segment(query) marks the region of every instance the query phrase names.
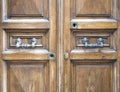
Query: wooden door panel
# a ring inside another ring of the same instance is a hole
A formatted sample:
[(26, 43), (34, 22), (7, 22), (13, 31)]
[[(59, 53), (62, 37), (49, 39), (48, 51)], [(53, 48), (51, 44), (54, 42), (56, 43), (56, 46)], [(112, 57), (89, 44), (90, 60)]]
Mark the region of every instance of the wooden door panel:
[[(119, 79), (118, 76), (119, 69), (118, 50), (118, 41), (119, 36), (118, 35), (118, 25), (117, 16), (118, 12), (117, 5), (117, 0), (94, 0), (96, 1), (88, 0), (67, 0), (65, 1), (64, 2), (64, 16), (63, 20), (64, 24), (64, 76), (64, 92), (118, 92), (118, 83), (115, 81)], [(101, 46), (100, 46), (99, 42), (99, 38), (102, 38), (103, 42)]]
[(71, 29), (116, 29), (117, 27), (117, 21), (114, 19), (72, 19), (71, 22)]
[(56, 69), (57, 64), (56, 59), (56, 33), (57, 35), (56, 26), (56, 0), (2, 0), (0, 2), (2, 1), (2, 14), (1, 12), (2, 17), (1, 24), (0, 24), (2, 29), (0, 30), (2, 33), (1, 32), (2, 38), (4, 40), (1, 41), (2, 45), (1, 53), (2, 53), (1, 57), (0, 66), (2, 71), (0, 72), (0, 76), (2, 76), (2, 83), (1, 81), (2, 87), (1, 92), (56, 92), (56, 81), (57, 74)]
[[(113, 29), (114, 30), (110, 30), (104, 29), (105, 30), (101, 29), (103, 30), (99, 29), (98, 30), (96, 29), (88, 29), (84, 30), (86, 29), (83, 29), (79, 30), (71, 30), (71, 40), (70, 38), (71, 42), (71, 52), (76, 52), (74, 51), (82, 53), (89, 52), (116, 52), (117, 44), (115, 41), (117, 40), (116, 35), (117, 37), (117, 31)], [(95, 45), (101, 37), (103, 41), (103, 45), (105, 46), (101, 47), (92, 47), (88, 46), (90, 47), (85, 47), (85, 45), (83, 41), (86, 37), (88, 39), (87, 43), (89, 44), (87, 45)]]
[[(102, 0), (98, 0), (94, 1), (90, 0), (75, 0), (76, 4), (75, 2), (76, 5), (76, 9), (75, 7), (76, 11), (76, 15), (78, 16), (85, 15), (83, 16), (87, 15), (85, 16), (89, 15), (93, 15), (91, 14), (96, 15), (102, 14), (109, 15), (110, 13), (111, 3), (110, 5), (111, 1), (112, 0), (105, 0), (107, 1)], [(91, 7), (93, 8), (90, 8)]]
[[(118, 12), (120, 12), (119, 7), (120, 0), (0, 0), (0, 6), (2, 2), (0, 13), (1, 20), (0, 27), (0, 33), (1, 37), (0, 42), (1, 43), (0, 50), (1, 53), (0, 58), (0, 78), (1, 86), (0, 88), (1, 92), (63, 92), (119, 92), (119, 73), (120, 57), (119, 52), (120, 47), (119, 45), (120, 41), (119, 34), (120, 36), (119, 27), (119, 17)], [(37, 42), (33, 48), (31, 47), (32, 38), (36, 38)], [(21, 47), (16, 46), (17, 42), (17, 38), (20, 38), (22, 41)], [(99, 38), (102, 38), (102, 48), (97, 42)], [(83, 42), (83, 38), (88, 38), (87, 47)]]
[(41, 18), (48, 18), (48, 12), (49, 8), (48, 10), (49, 5), (48, 7), (49, 3), (48, 5), (48, 0), (30, 0), (32, 1), (26, 0), (7, 0), (4, 2), (8, 5), (4, 8), (8, 11), (7, 13), (7, 17), (12, 18), (18, 18), (16, 17), (21, 18), (22, 17), (23, 18), (25, 17), (38, 18), (36, 17)]
[[(82, 92), (80, 91), (86, 92), (90, 92), (88, 91), (95, 92), (115, 92), (113, 91), (115, 86), (114, 84), (116, 83), (114, 83), (115, 77), (114, 78), (115, 70), (113, 70), (117, 67), (114, 65), (114, 61), (112, 62), (109, 61), (106, 63), (102, 61), (102, 62), (100, 61), (95, 61), (94, 60), (94, 63), (89, 63), (92, 62), (93, 62), (93, 61), (71, 61), (71, 74), (72, 88), (72, 92)], [(100, 62), (99, 63), (98, 65), (98, 62)], [(95, 62), (97, 62), (96, 64)]]
[[(49, 79), (48, 70), (48, 63), (47, 61), (43, 63), (37, 62), (32, 62), (31, 64), (29, 60), (29, 64), (23, 63), (13, 62), (15, 63), (11, 62), (6, 62), (6, 66), (3, 66), (7, 68), (7, 77), (4, 76), (4, 80), (8, 80), (5, 82), (7, 82), (7, 86), (6, 86), (9, 91), (10, 92), (29, 92), (27, 91), (32, 92), (48, 92), (48, 77)], [(8, 79), (5, 79), (6, 78)]]
[(113, 17), (114, 14), (113, 14), (115, 6), (115, 2), (117, 1), (113, 0), (104, 0), (106, 1), (102, 0), (98, 0), (94, 1), (90, 0), (71, 0), (71, 17), (74, 18), (90, 17), (94, 17), (92, 18), (97, 17), (104, 17), (108, 18)]
[(48, 51), (49, 43), (49, 35), (47, 34), (49, 34), (48, 30), (41, 30), (43, 29), (35, 30), (26, 30), (22, 29), (24, 30), (5, 30), (4, 33), (4, 39), (7, 39), (6, 42), (7, 40), (7, 43), (5, 47), (6, 50), (12, 49), (15, 50), (20, 49), (24, 49), (26, 48), (21, 46), (20, 47), (16, 47), (17, 39), (20, 38), (23, 45), (24, 44), (30, 44), (28, 45), (33, 44), (31, 43), (33, 38), (37, 39), (36, 40), (36, 46), (33, 48), (29, 48), (29, 47), (25, 49), (32, 49), (31, 50), (35, 49), (40, 50), (44, 50)]

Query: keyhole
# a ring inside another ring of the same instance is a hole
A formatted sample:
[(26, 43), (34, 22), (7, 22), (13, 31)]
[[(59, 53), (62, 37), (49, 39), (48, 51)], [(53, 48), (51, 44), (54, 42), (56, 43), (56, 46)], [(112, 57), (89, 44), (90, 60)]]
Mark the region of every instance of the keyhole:
[(73, 28), (77, 28), (77, 23), (74, 23), (72, 24)]
[(54, 56), (54, 54), (50, 54), (50, 57), (53, 58)]
[(55, 59), (55, 57), (54, 53), (50, 53), (49, 56), (50, 61), (51, 60)]

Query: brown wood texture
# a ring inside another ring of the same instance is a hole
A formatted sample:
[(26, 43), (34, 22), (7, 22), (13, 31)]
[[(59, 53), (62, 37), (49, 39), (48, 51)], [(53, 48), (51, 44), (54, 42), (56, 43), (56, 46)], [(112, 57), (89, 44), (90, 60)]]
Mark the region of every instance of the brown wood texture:
[[(0, 0), (0, 8), (1, 6), (0, 15), (0, 75), (0, 92), (120, 92), (120, 58), (120, 0)], [(27, 47), (27, 45), (31, 45), (31, 41), (32, 37), (37, 39), (36, 47)], [(22, 42), (21, 47), (16, 47), (17, 38), (21, 38)], [(99, 37), (103, 39), (103, 47), (97, 46)], [(89, 47), (85, 47), (83, 40), (83, 38), (88, 38), (88, 43)]]
[[(57, 36), (55, 35), (57, 34), (56, 29), (56, 8), (56, 0), (31, 0), (33, 1), (26, 0), (1, 0), (0, 2), (2, 1), (2, 5), (0, 5), (2, 9), (1, 17), (2, 19), (0, 25), (1, 31), (0, 29), (0, 34), (2, 39), (0, 39), (1, 46), (0, 49), (1, 54), (0, 55), (0, 83), (1, 87), (0, 88), (0, 92), (56, 92), (57, 88), (57, 74), (56, 70), (57, 64), (56, 54), (57, 50), (56, 43)], [(20, 46), (21, 47), (16, 47), (18, 37), (19, 38), (21, 39)], [(32, 45), (32, 39), (35, 38), (36, 40), (35, 47), (31, 47)], [(29, 45), (30, 47), (27, 46)]]
[(49, 10), (48, 6), (49, 8), (48, 4), (49, 6), (48, 1), (49, 0), (30, 0), (32, 1), (26, 0), (21, 0), (23, 1), (17, 0), (8, 0), (7, 2), (8, 6), (7, 11), (8, 9), (8, 17), (14, 17), (12, 18), (17, 17), (23, 17), (21, 16), (26, 17), (46, 17), (47, 19), (48, 13), (48, 8)]
[[(120, 44), (116, 45), (118, 46), (118, 59), (119, 63), (118, 61), (118, 67), (120, 67)], [(120, 33), (120, 20), (118, 23), (118, 44), (120, 41), (120, 35), (119, 37)], [(118, 82), (119, 83), (120, 83), (120, 79), (119, 78), (120, 78), (119, 73), (120, 75), (120, 70), (118, 73), (118, 79), (119, 79)], [(120, 86), (118, 86), (118, 90), (120, 90)], [(119, 16), (119, 21), (120, 19), (120, 14)], [(120, 0), (119, 0), (119, 4), (120, 2)], [(120, 8), (119, 7), (119, 9), (120, 9)], [(120, 10), (119, 11), (120, 13)]]
[(98, 0), (94, 1), (90, 0), (72, 0), (71, 3), (71, 17), (74, 18), (80, 18), (87, 17), (85, 18), (89, 17), (96, 18), (94, 17), (101, 18), (112, 18), (110, 17), (115, 16), (114, 11), (115, 13), (116, 5), (116, 0), (114, 4), (113, 0), (105, 0), (107, 1), (102, 0)]
[[(100, 15), (104, 14), (107, 15), (108, 14), (109, 15), (110, 14), (111, 2), (113, 0), (105, 0), (107, 1), (101, 0), (97, 0), (93, 2), (92, 0), (75, 0), (76, 8), (75, 6), (76, 11), (76, 15), (78, 16), (82, 15), (86, 16), (84, 15), (91, 15), (91, 16), (99, 14), (97, 15), (101, 14)], [(90, 8), (91, 7), (93, 8)]]
[[(114, 28), (114, 30), (101, 29), (103, 30), (99, 29), (98, 30), (96, 29), (90, 29), (84, 30), (86, 29), (82, 30), (84, 29), (80, 30), (72, 30), (71, 35), (71, 46), (72, 52), (79, 50), (79, 51), (83, 52), (87, 53), (85, 52), (90, 52), (94, 51), (95, 52), (116, 52), (117, 44), (117, 43), (113, 41), (117, 40), (117, 32)], [(97, 42), (97, 39), (102, 38), (104, 41), (104, 47), (102, 48), (97, 47), (93, 49), (89, 48), (85, 48), (83, 44), (83, 38), (87, 38), (89, 42), (89, 43), (94, 44)]]
[(33, 38), (35, 38), (37, 42), (36, 45), (37, 46), (33, 49), (39, 49), (37, 50), (41, 49), (42, 50), (43, 49), (48, 50), (49, 44), (48, 45), (49, 41), (48, 43), (49, 38), (49, 34), (48, 30), (41, 30), (43, 29), (35, 30), (27, 30), (29, 29), (25, 30), (20, 30), (16, 29), (18, 30), (5, 30), (4, 34), (5, 32), (5, 39), (7, 39), (6, 42), (7, 40), (6, 49), (21, 49), (22, 47), (21, 48), (17, 48), (16, 46), (16, 42), (17, 38), (20, 38), (22, 41), (22, 43), (27, 44), (31, 44), (32, 37)]
[(98, 64), (100, 65), (96, 64), (92, 65), (74, 64), (74, 62), (71, 68), (72, 68), (71, 72), (72, 70), (72, 76), (71, 74), (72, 78), (71, 81), (74, 81), (71, 83), (75, 83), (73, 87), (72, 92), (82, 92), (80, 91), (87, 92), (87, 91), (90, 92), (88, 91), (95, 92), (114, 92), (112, 91), (113, 86), (112, 82), (114, 78), (113, 77), (113, 70), (114, 66), (113, 68), (112, 64)]
[(8, 90), (10, 90), (10, 92), (25, 92), (23, 91), (27, 92), (25, 91), (34, 92), (46, 92), (48, 91), (47, 86), (48, 88), (48, 65), (44, 64), (45, 63), (41, 64), (37, 63), (39, 64), (31, 64), (33, 65), (29, 64), (8, 64), (8, 80), (9, 78), (8, 83)]
[(95, 20), (90, 19), (80, 20), (75, 19), (71, 21), (71, 27), (72, 29), (72, 25), (74, 22), (77, 23), (77, 29), (116, 29), (117, 27), (117, 21), (116, 20), (112, 20), (98, 19), (93, 19)]
[[(118, 17), (118, 5), (117, 0), (105, 0), (107, 1), (101, 0), (94, 0), (96, 1), (88, 0), (68, 0), (64, 1), (64, 51), (65, 55), (64, 66), (64, 91), (62, 92), (119, 92), (119, 84), (116, 80), (120, 81), (119, 80), (119, 51), (119, 40)], [(98, 38), (102, 38), (104, 42), (103, 41), (104, 46), (102, 48), (98, 46), (94, 46), (97, 44), (97, 40)], [(88, 38), (88, 42), (86, 48), (83, 42), (83, 38)]]
[[(1, 24), (2, 20), (2, 10), (0, 9), (0, 52), (1, 54), (2, 50), (2, 22)], [(0, 90), (2, 92), (2, 84), (3, 86), (2, 81), (3, 81), (2, 76), (2, 55), (0, 54)], [(2, 0), (0, 0), (0, 8), (1, 8), (2, 8)]]

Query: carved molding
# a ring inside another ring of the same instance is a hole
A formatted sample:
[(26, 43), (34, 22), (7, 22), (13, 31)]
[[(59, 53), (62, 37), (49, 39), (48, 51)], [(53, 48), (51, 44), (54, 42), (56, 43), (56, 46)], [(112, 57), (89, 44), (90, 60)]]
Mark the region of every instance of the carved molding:
[[(24, 33), (20, 32), (21, 33), (15, 32), (17, 33), (11, 32), (6, 32), (7, 38), (7, 42), (6, 46), (7, 44), (6, 48), (11, 49), (24, 49), (23, 47), (25, 46), (22, 47), (21, 45), (19, 48), (16, 47), (16, 43), (18, 42), (16, 42), (19, 37), (22, 41), (22, 44), (27, 45), (31, 45), (31, 39), (35, 38), (36, 40), (35, 47), (33, 48), (29, 48), (32, 49), (48, 49), (48, 44), (49, 46), (48, 41), (48, 32), (43, 32), (37, 33), (39, 32), (35, 33), (31, 32), (30, 33), (22, 32)], [(25, 50), (26, 49), (30, 49), (26, 47)]]

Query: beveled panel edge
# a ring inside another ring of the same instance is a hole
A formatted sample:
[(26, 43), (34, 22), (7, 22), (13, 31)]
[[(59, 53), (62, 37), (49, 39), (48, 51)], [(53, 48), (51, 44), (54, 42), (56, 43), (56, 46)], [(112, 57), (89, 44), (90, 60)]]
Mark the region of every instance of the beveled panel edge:
[(2, 26), (3, 29), (49, 29), (50, 27), (49, 26), (49, 22), (42, 22), (36, 23), (32, 22), (34, 23), (3, 23)]
[(4, 23), (22, 23), (20, 22), (25, 23), (35, 23), (38, 22), (36, 23), (43, 22), (49, 22), (49, 20), (47, 19), (5, 19), (1, 22)]
[(117, 53), (70, 53), (70, 59), (73, 60), (116, 60), (117, 58)]
[(46, 50), (20, 50), (22, 51), (18, 50), (12, 51), (13, 50), (9, 51), (3, 51), (2, 54), (2, 59), (5, 60), (49, 60), (49, 52)]
[[(9, 7), (8, 7), (9, 5), (8, 5), (8, 0), (1, 0), (1, 3), (2, 3), (1, 9), (2, 8), (2, 21), (6, 21), (6, 20), (15, 20), (16, 19), (8, 18), (8, 9)], [(44, 11), (44, 7), (43, 7), (43, 12), (39, 16), (43, 17), (44, 15), (43, 13), (45, 13), (45, 11)], [(36, 16), (33, 16), (33, 18), (29, 20), (31, 20), (34, 19)], [(24, 19), (25, 18), (27, 20), (25, 17), (27, 16), (24, 16), (24, 17), (22, 16), (21, 17), (23, 17), (22, 19)], [(48, 18), (48, 16), (45, 17), (45, 18)], [(44, 4), (44, 0), (42, 0)], [(49, 5), (47, 6), (48, 7)], [(19, 20), (19, 17), (18, 20)], [(36, 19), (39, 20), (39, 19)], [(44, 5), (44, 6), (46, 6)], [(29, 15), (29, 14), (28, 14)], [(34, 14), (33, 14), (34, 15)], [(37, 16), (38, 16), (38, 15)], [(28, 16), (29, 17), (29, 16)], [(21, 20), (21, 19), (20, 19)]]
[[(76, 17), (98, 17), (96, 16), (101, 17), (111, 17), (112, 15), (112, 11), (113, 5), (112, 4), (112, 0), (109, 1), (111, 2), (107, 2), (108, 6), (106, 10), (103, 10), (107, 12), (105, 13), (99, 14), (101, 13), (97, 14), (86, 14), (88, 13), (84, 14), (79, 14), (81, 13), (76, 11), (79, 11), (76, 9), (78, 9), (77, 5), (79, 5), (77, 2), (77, 0), (75, 0), (75, 5), (76, 5), (75, 9), (76, 13), (75, 11), (76, 15)], [(101, 4), (100, 2), (99, 4)], [(86, 1), (87, 3), (87, 0)], [(105, 2), (104, 3), (105, 5)], [(104, 7), (105, 9), (105, 6)], [(85, 7), (84, 6), (84, 8), (85, 8)], [(84, 9), (83, 8), (83, 10), (84, 10)]]
[[(118, 20), (110, 19), (72, 19), (71, 22), (71, 29), (117, 29), (118, 24), (117, 21)], [(76, 25), (76, 27), (73, 27), (74, 22)]]

